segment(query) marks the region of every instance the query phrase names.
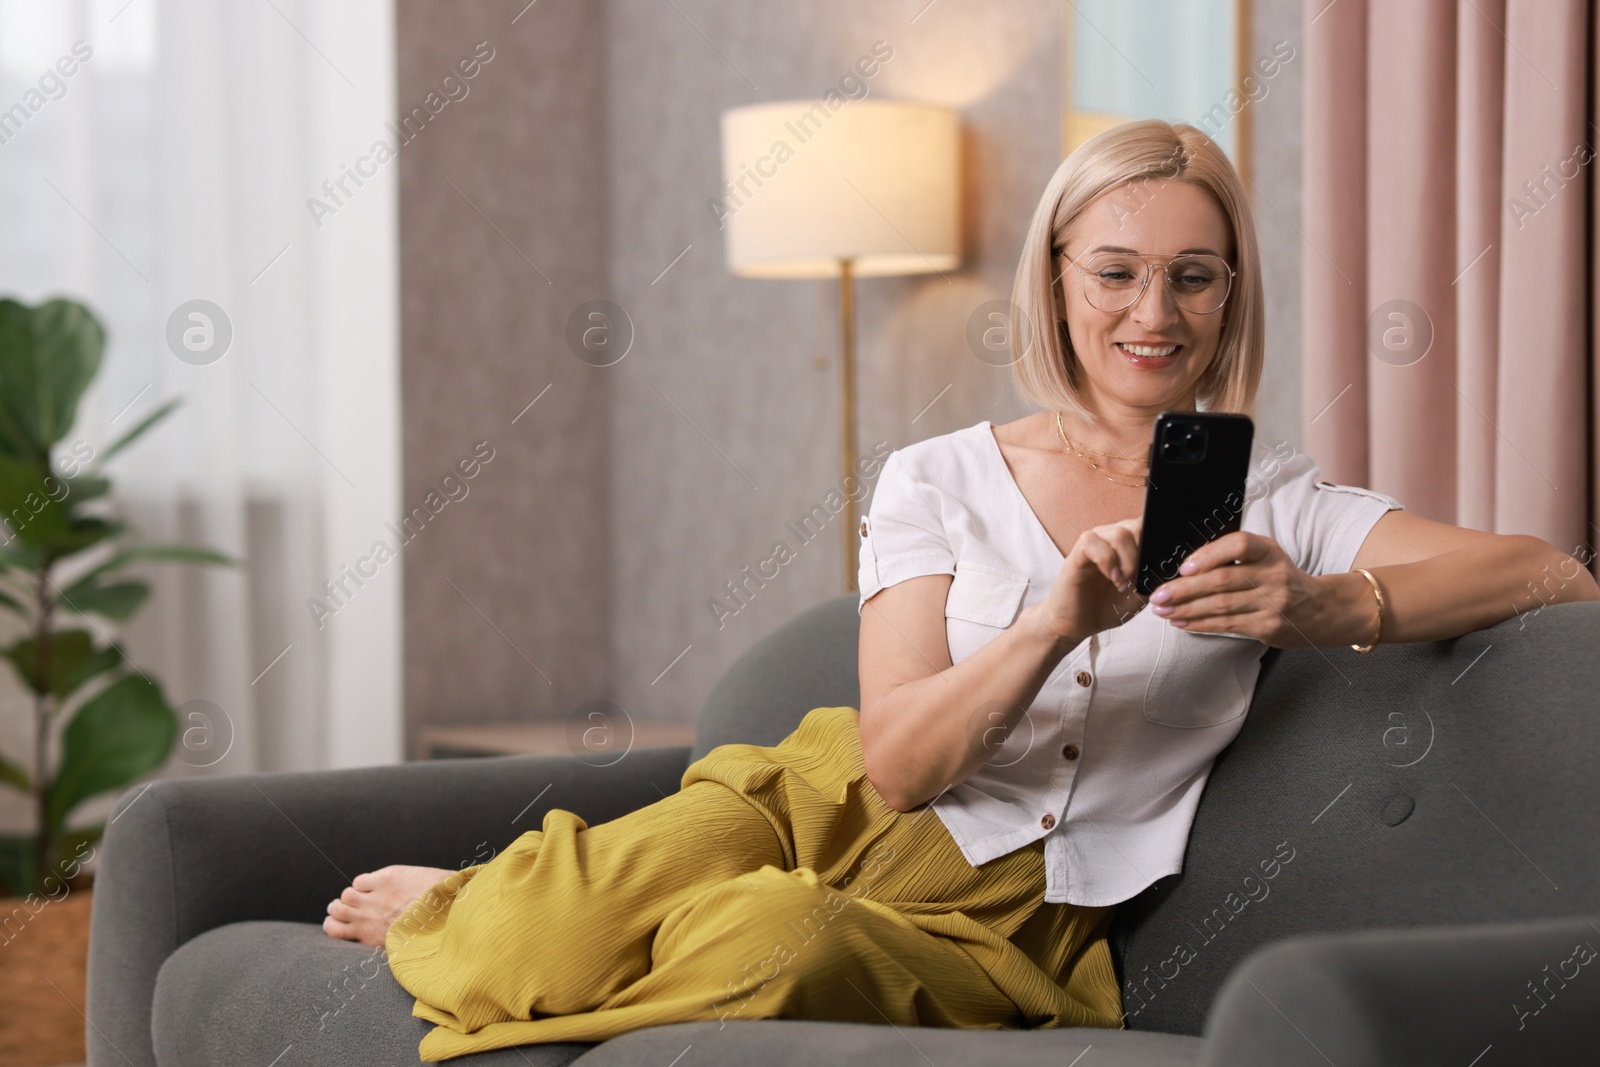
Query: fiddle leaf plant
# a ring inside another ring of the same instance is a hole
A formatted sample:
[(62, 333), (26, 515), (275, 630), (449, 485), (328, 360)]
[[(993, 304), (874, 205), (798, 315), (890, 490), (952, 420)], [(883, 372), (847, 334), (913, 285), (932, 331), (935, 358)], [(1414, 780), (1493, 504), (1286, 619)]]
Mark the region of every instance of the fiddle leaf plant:
[[(59, 449), (74, 423), (80, 399), (99, 370), (105, 344), (105, 330), (90, 309), (75, 301), (54, 298), (35, 306), (0, 298), (0, 612), (21, 618), (23, 633), (0, 651), (31, 701), (32, 752), (15, 760), (0, 752), (0, 784), (28, 794), (34, 811), (34, 834), (0, 836), (0, 892), (46, 893), (76, 872), (75, 857), (101, 837), (105, 824), (67, 830), (68, 819), (83, 801), (126, 786), (163, 765), (172, 750), (179, 724), (158, 683), (126, 660), (120, 647), (105, 637), (102, 622), (123, 623), (135, 616), (150, 594), (149, 585), (122, 572), (141, 560), (233, 564), (234, 560), (202, 547), (145, 543), (112, 509), (104, 464), (172, 412), (177, 400), (162, 405), (98, 454), (85, 442)], [(59, 731), (59, 759), (52, 750)]]

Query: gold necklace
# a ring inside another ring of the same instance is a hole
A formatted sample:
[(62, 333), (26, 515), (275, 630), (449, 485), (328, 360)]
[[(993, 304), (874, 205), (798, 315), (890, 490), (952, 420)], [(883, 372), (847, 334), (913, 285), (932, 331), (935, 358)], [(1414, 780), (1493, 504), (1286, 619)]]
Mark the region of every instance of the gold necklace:
[[(1142, 487), (1146, 485), (1148, 468), (1141, 472), (1114, 471), (1097, 463), (1074, 445), (1064, 430), (1060, 412), (1056, 413), (1056, 423), (1060, 437), (1067, 450), (1082, 459), (1095, 469), (1102, 472), (1108, 480), (1116, 484), (1131, 487)], [(1134, 477), (1139, 480), (1132, 482), (1118, 482), (1115, 475), (1126, 477)], [(1126, 462), (1135, 462), (1121, 457), (1116, 457)], [(1108, 454), (1097, 453), (1111, 458)]]
[(1077, 442), (1068, 436), (1068, 440), (1076, 447), (1085, 452), (1105, 458), (1118, 461), (1129, 462), (1137, 462), (1128, 457), (1117, 454), (1108, 453), (1092, 449), (1087, 446)]
[(1071, 450), (1080, 455), (1086, 452), (1119, 462), (1134, 463), (1139, 462), (1131, 457), (1104, 452), (1090, 448), (1086, 445), (1082, 445), (1066, 434), (1061, 419), (1061, 414), (1057, 411), (1056, 420), (1059, 434)]

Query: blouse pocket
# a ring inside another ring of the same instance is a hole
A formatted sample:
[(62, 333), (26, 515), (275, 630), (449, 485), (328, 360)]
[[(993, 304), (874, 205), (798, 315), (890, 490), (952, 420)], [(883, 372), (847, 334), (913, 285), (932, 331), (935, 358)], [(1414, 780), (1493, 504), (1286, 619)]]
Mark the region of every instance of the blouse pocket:
[[(1189, 632), (1165, 623), (1156, 627), (1161, 633), (1160, 644), (1145, 692), (1144, 715), (1149, 722), (1180, 728), (1198, 728), (1218, 725), (1236, 719), (1247, 711), (1264, 646), (1254, 638), (1205, 632)], [(1240, 682), (1245, 676), (1251, 679), (1249, 692)]]
[(1016, 619), (1029, 583), (1028, 576), (989, 566), (958, 562), (947, 597), (945, 609), (947, 636), (952, 663), (961, 661), (995, 637)]

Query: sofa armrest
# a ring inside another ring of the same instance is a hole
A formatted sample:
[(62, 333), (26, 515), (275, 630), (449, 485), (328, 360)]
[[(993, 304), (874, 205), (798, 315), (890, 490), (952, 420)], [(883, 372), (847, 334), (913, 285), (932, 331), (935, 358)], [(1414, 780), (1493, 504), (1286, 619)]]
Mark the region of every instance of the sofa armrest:
[(162, 780), (129, 790), (119, 800), (98, 853), (87, 977), (88, 1062), (153, 1067), (150, 1024), (155, 977), (166, 957), (188, 940), (212, 928), (248, 919), (321, 923), (329, 902), (359, 873), (397, 862), (454, 869), (482, 862), (526, 831), (540, 828), (545, 811), (561, 807), (596, 825), (675, 793), (689, 761), (689, 745), (635, 749), (610, 766), (595, 766), (574, 756), (521, 756), (430, 761), (333, 771)]
[(1312, 935), (1279, 940), (1247, 956), (1230, 974), (1208, 1013), (1202, 1062), (1205, 1067), (1325, 1067), (1329, 1063), (1377, 1066), (1473, 1065), (1492, 1047), (1483, 1064), (1582, 1063), (1594, 1055), (1595, 1021), (1600, 1015), (1600, 917), (1575, 916), (1559, 919)]

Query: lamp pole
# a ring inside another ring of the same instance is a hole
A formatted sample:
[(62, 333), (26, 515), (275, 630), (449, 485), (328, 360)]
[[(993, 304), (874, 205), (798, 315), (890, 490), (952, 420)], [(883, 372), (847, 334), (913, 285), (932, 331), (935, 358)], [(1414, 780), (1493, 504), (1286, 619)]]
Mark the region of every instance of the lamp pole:
[(853, 261), (843, 256), (839, 261), (840, 360), (841, 384), (842, 448), (841, 456), (844, 479), (842, 486), (846, 489), (845, 520), (843, 527), (843, 567), (845, 592), (857, 591), (856, 575), (859, 538), (857, 507), (857, 496), (848, 491), (848, 482), (856, 476), (854, 465), (856, 456), (855, 423), (854, 339), (855, 330)]

